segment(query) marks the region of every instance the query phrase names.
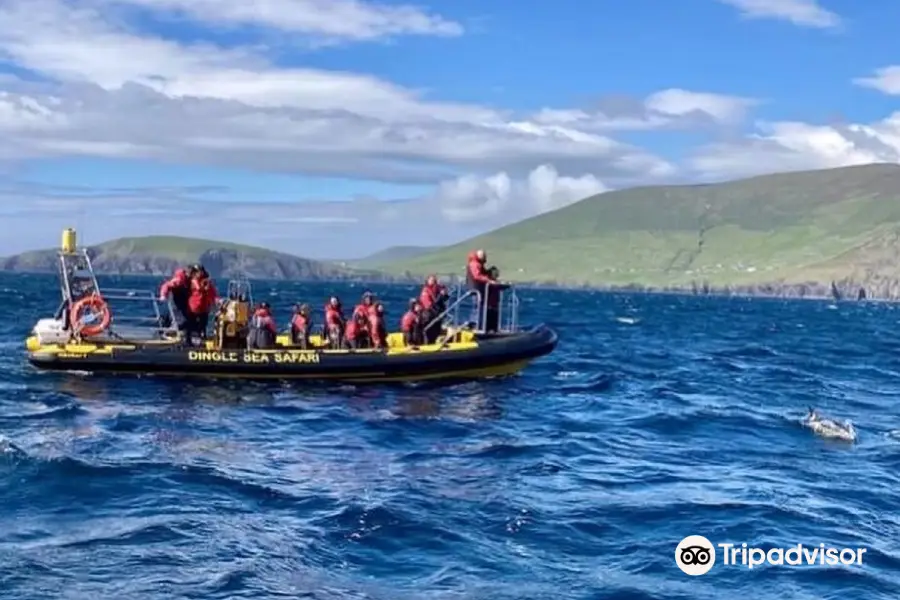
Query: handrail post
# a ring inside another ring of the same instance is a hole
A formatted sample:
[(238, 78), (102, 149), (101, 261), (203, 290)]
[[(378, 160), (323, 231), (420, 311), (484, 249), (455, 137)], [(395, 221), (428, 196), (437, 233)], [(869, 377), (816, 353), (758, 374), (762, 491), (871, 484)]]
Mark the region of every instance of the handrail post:
[(487, 316), (490, 294), (491, 281), (484, 284), (484, 295), (480, 303), (480, 316), (479, 331), (483, 333), (487, 331)]
[(500, 296), (498, 299), (498, 303), (497, 326), (498, 332), (504, 331), (504, 326), (503, 317), (505, 313), (504, 308), (504, 302), (506, 299), (505, 292), (507, 291), (501, 288), (500, 292)]

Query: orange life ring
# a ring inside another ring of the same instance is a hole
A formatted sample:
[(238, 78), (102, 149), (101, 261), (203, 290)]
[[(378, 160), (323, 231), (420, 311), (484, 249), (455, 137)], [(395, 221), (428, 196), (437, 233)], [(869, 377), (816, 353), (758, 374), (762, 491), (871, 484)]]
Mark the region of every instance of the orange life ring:
[[(70, 322), (74, 331), (84, 337), (90, 337), (98, 335), (104, 331), (109, 327), (111, 320), (111, 313), (107, 303), (97, 294), (82, 298), (73, 305), (70, 311)], [(92, 314), (100, 314), (100, 321), (89, 325), (83, 325), (83, 320), (82, 313), (86, 308), (90, 308)]]

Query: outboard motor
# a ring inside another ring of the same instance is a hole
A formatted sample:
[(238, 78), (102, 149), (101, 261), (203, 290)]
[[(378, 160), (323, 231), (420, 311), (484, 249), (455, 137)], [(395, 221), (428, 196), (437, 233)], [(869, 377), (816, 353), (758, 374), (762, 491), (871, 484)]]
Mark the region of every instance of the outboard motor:
[(217, 321), (217, 332), (218, 348), (223, 349), (241, 349), (246, 347), (249, 321), (249, 303), (238, 299), (228, 299), (221, 308)]

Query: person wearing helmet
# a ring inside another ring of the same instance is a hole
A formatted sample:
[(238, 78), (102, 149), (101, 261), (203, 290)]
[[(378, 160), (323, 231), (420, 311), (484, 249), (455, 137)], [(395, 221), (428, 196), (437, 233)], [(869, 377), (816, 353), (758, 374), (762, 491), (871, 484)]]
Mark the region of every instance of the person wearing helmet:
[(408, 301), (408, 310), (401, 319), (401, 331), (403, 335), (404, 345), (412, 347), (416, 347), (425, 343), (423, 332), (423, 328), (425, 324), (422, 319), (423, 311), (422, 305), (418, 299), (413, 298)]
[[(434, 343), (440, 335), (442, 324), (440, 320), (435, 320), (446, 310), (449, 295), (445, 286), (439, 284), (436, 275), (430, 275), (421, 291), (418, 300), (421, 308), (419, 319), (423, 328), (424, 341), (422, 343), (429, 344)], [(430, 324), (431, 326), (426, 328)]]
[(190, 281), (187, 270), (183, 268), (179, 268), (175, 270), (173, 277), (162, 284), (159, 291), (159, 302), (165, 302), (171, 294), (172, 304), (175, 309), (175, 317), (179, 331), (185, 332), (188, 328), (191, 316), (188, 304), (191, 290), (190, 285)]
[(484, 325), (484, 317), (487, 288), (492, 282), (486, 267), (486, 261), (487, 257), (486, 252), (481, 248), (470, 253), (468, 257), (466, 271), (466, 282), (469, 289), (478, 292), (478, 306), (477, 329), (483, 329)]
[(343, 333), (342, 346), (343, 348), (351, 350), (363, 349), (368, 347), (369, 341), (368, 326), (369, 328), (369, 318), (365, 313), (358, 312), (353, 314), (347, 322)]
[(188, 342), (190, 345), (193, 332), (199, 334), (201, 340), (206, 340), (210, 314), (218, 301), (218, 291), (203, 266), (195, 265), (192, 269), (191, 289), (188, 301), (188, 306), (191, 316), (191, 322), (188, 332)]
[(256, 349), (267, 350), (275, 347), (277, 335), (277, 328), (274, 319), (271, 314), (270, 305), (266, 302), (261, 302), (257, 307), (250, 321), (247, 339), (247, 345), (248, 349)]
[[(363, 316), (366, 321), (374, 314), (376, 298), (372, 292), (367, 290), (362, 294), (360, 303), (354, 308), (353, 315), (354, 318), (359, 315)], [(359, 337), (359, 347), (368, 347), (369, 340), (362, 338), (368, 338), (368, 328), (366, 327), (358, 332)]]
[(311, 311), (308, 304), (302, 304), (295, 307), (294, 314), (291, 323), (291, 334), (293, 344), (300, 346), (303, 350), (308, 349), (309, 343), (309, 335), (311, 324)]
[(367, 318), (374, 310), (374, 306), (376, 299), (375, 295), (370, 291), (366, 291), (362, 294), (360, 303), (354, 308), (353, 314), (355, 315), (358, 313), (364, 314)]
[(374, 309), (369, 315), (369, 339), (372, 347), (378, 349), (386, 349), (388, 344), (387, 331), (384, 323), (385, 315), (384, 305), (379, 302), (374, 305)]
[(325, 308), (325, 330), (326, 336), (332, 349), (340, 349), (342, 346), (342, 339), (344, 331), (344, 318), (342, 310), (342, 306), (339, 298), (335, 296), (330, 298)]

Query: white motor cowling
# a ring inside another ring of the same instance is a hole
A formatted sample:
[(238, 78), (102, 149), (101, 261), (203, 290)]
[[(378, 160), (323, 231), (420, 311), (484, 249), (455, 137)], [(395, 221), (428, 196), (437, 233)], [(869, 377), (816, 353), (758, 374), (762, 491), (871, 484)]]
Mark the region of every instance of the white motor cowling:
[(50, 318), (45, 318), (38, 321), (35, 325), (32, 332), (37, 338), (40, 345), (65, 344), (69, 339), (69, 332), (64, 329), (64, 324), (62, 320)]

